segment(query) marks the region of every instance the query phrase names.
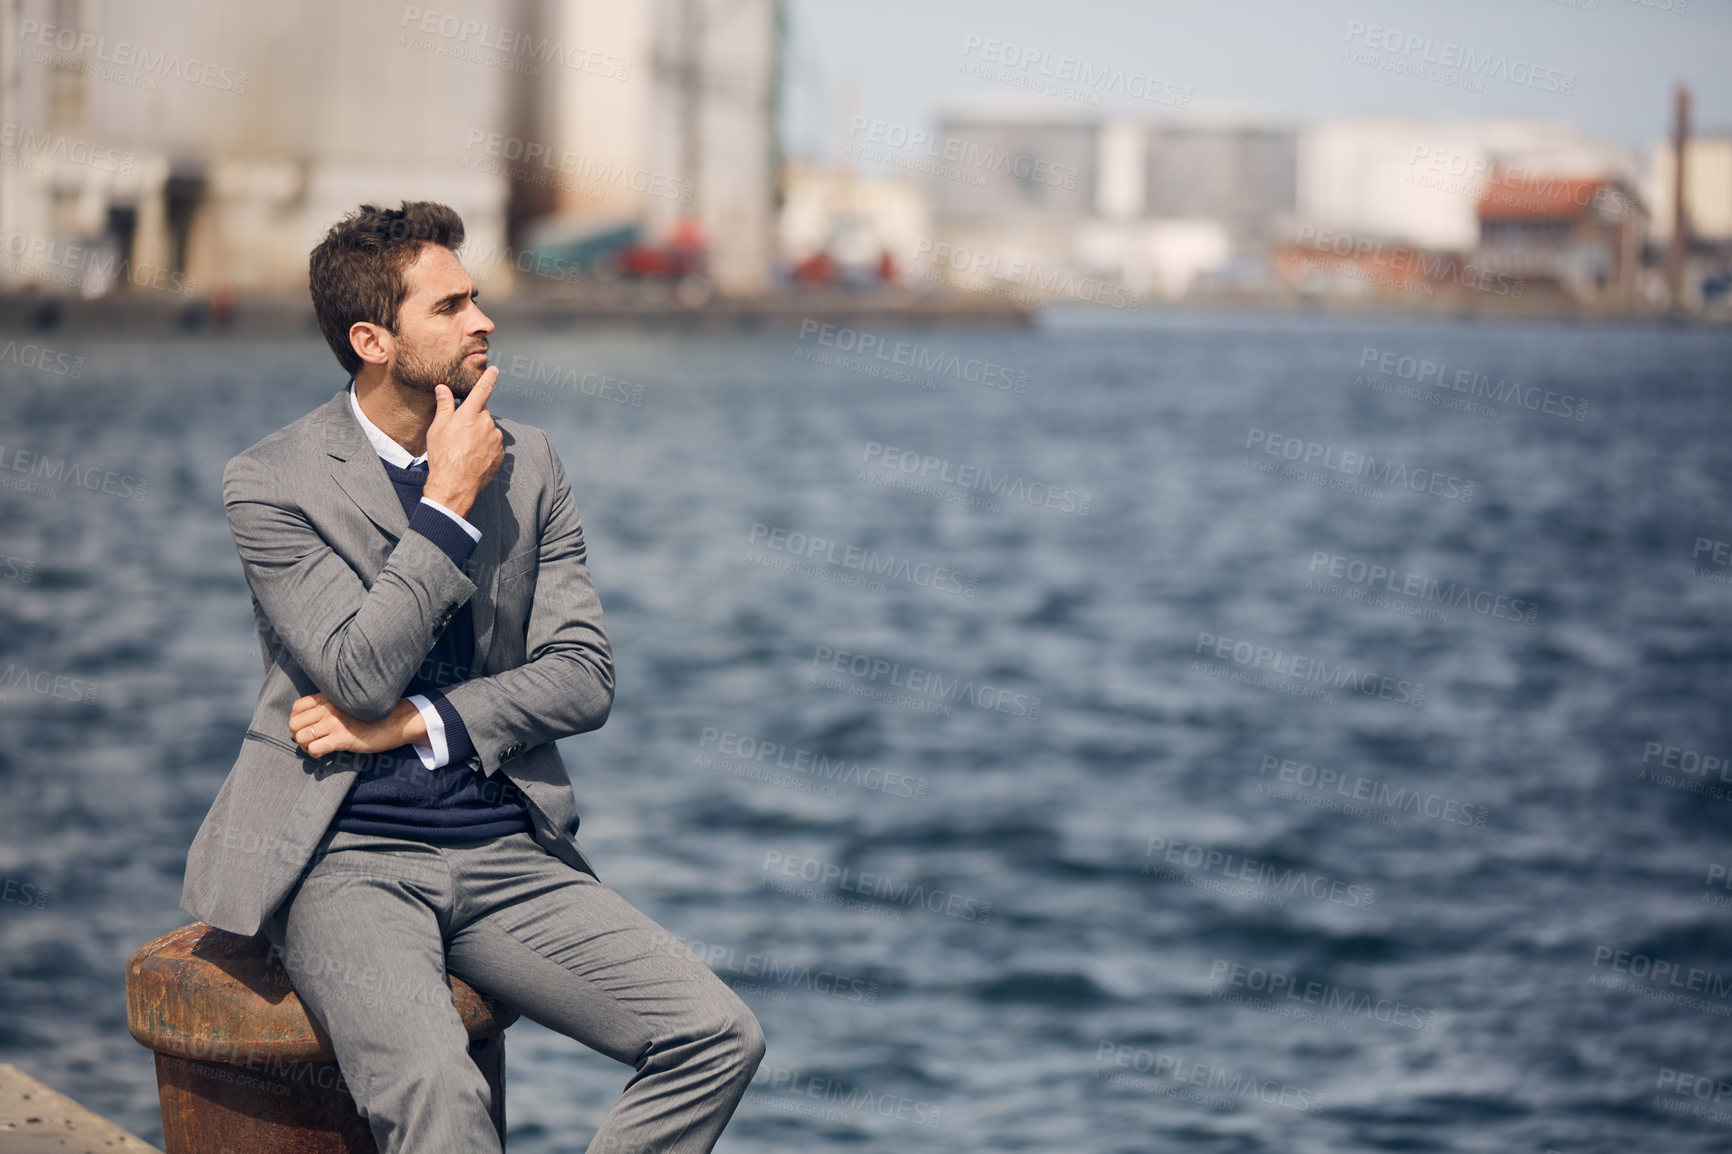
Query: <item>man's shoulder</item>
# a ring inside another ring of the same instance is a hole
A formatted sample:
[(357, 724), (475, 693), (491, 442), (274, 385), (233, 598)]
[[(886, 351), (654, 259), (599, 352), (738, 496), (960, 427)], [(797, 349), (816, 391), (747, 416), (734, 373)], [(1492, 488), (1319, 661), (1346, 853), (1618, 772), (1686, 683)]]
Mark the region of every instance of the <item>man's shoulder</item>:
[(548, 467), (549, 458), (557, 460), (557, 454), (552, 443), (552, 439), (542, 428), (511, 418), (496, 415), (494, 420), (505, 436), (505, 447), (516, 460), (518, 468), (529, 467), (541, 468)]
[(513, 439), (527, 447), (540, 448), (544, 442), (550, 442), (550, 438), (541, 428), (516, 419), (494, 414), (496, 424)]
[(526, 508), (533, 506), (540, 508), (543, 515), (560, 500), (560, 493), (570, 488), (564, 466), (551, 435), (538, 426), (496, 415), (495, 420), (504, 434), (506, 458), (503, 467), (495, 476), (495, 485), (502, 482), (513, 502)]
[(330, 407), (345, 394), (340, 390), (337, 395), (316, 407), (296, 420), (268, 434), (230, 458), (225, 467), (225, 475), (250, 463), (274, 471), (289, 463), (306, 461), (310, 450), (323, 451), (324, 434), (328, 424)]
[(300, 452), (310, 440), (323, 435), (326, 428), (331, 406), (345, 394), (340, 390), (337, 395), (323, 402), (296, 420), (268, 434), (237, 454), (236, 457), (250, 457), (268, 462), (285, 454)]

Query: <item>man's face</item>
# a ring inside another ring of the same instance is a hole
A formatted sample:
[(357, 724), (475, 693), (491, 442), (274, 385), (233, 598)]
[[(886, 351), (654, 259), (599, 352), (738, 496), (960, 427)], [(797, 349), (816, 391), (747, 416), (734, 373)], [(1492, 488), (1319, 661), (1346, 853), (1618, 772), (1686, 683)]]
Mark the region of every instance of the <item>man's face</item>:
[(488, 336), (495, 326), (478, 307), (473, 282), (454, 253), (441, 245), (426, 244), (404, 272), (408, 290), (398, 314), (391, 375), (400, 385), (432, 395), (437, 384), (445, 383), (459, 400), (467, 396), (487, 367)]

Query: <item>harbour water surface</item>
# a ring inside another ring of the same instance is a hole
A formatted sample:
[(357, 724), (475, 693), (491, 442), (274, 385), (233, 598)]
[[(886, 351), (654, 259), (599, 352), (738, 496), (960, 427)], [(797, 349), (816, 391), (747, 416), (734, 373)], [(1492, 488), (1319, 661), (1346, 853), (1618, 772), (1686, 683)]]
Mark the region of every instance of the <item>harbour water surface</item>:
[[(1061, 319), (1025, 334), (888, 333), (864, 354), (846, 331), (700, 337), (496, 334), (497, 412), (547, 429), (571, 479), (617, 662), (618, 698), (606, 728), (561, 744), (584, 816), (581, 839), (607, 881), (702, 954), (758, 1011), (770, 1052), (721, 1149), (966, 1152), (1709, 1151), (1731, 1144), (1732, 1007), (1732, 720), (1731, 336), (1708, 330), (1186, 316), (1160, 320)], [(121, 965), (137, 945), (188, 920), (177, 906), (186, 847), (236, 753), (262, 675), (247, 593), (223, 515), (220, 479), (227, 458), (332, 396), (345, 381), (319, 339), (67, 340), (80, 376), (1, 363), (0, 730), (0, 1057), (159, 1142), (152, 1064), (125, 1031)], [(511, 1150), (580, 1152), (627, 1070), (527, 1021), (509, 1033)], [(41, 487), (57, 461), (114, 479)]]

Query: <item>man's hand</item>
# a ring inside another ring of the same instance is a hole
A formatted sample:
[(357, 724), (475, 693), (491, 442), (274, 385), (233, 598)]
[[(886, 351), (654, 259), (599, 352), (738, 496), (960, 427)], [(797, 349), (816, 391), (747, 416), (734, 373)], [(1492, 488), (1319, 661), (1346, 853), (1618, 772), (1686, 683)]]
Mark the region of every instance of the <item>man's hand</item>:
[(297, 744), (312, 757), (320, 758), (337, 751), (376, 753), (394, 749), (406, 744), (423, 743), (427, 740), (426, 727), (417, 709), (406, 699), (400, 700), (390, 715), (377, 722), (362, 721), (351, 716), (332, 704), (323, 692), (296, 699), (291, 709), (290, 727)]
[(456, 407), (451, 389), (443, 384), (435, 386), (436, 412), (426, 434), (428, 475), (422, 495), (465, 517), (477, 496), (503, 462), (503, 435), (486, 406), (499, 373), (498, 366), (490, 366), (479, 379), (460, 409)]

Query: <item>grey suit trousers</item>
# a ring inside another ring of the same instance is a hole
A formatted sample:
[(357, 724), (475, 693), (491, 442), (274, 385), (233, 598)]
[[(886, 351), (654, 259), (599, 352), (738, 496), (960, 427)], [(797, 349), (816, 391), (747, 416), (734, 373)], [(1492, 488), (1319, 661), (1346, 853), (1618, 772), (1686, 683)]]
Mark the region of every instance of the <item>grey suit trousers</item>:
[(489, 1088), (466, 1051), (467, 1039), (445, 979), (447, 970), (526, 1016), (636, 1069), (588, 1147), (590, 1154), (680, 1154), (710, 1151), (746, 1090), (763, 1054), (763, 1035), (749, 1007), (672, 936), (594, 877), (554, 857), (526, 833), (444, 846), (397, 838), (327, 831), (289, 897), (264, 924), (300, 998), (329, 1035), (345, 1080), (384, 1154), (479, 1154), (501, 1149), (488, 1112)]

